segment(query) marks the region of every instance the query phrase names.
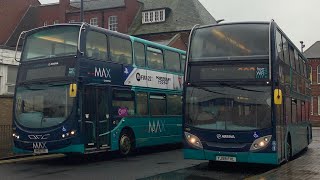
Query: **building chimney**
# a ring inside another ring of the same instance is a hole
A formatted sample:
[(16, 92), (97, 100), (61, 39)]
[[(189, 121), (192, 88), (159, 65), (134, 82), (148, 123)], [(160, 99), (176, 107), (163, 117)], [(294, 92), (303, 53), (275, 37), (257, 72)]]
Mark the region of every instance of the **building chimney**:
[(66, 12), (69, 8), (70, 4), (70, 0), (59, 0), (59, 14), (60, 18), (59, 23), (67, 23), (66, 20)]

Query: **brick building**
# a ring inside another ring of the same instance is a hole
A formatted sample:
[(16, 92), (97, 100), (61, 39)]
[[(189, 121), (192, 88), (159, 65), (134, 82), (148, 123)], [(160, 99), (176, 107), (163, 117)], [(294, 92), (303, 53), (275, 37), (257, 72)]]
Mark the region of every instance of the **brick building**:
[[(216, 20), (212, 16), (198, 0), (168, 0), (164, 1), (154, 0), (138, 0), (142, 5), (140, 12), (137, 15), (129, 31), (129, 34), (153, 41), (185, 50), (187, 49), (189, 33), (193, 26), (197, 24), (203, 25), (216, 23)], [(163, 13), (163, 18), (159, 17), (157, 19), (157, 14)]]
[(311, 71), (310, 77), (311, 81), (312, 98), (311, 113), (311, 118), (313, 125), (320, 126), (320, 41), (317, 41), (304, 52), (305, 55), (308, 59), (308, 63), (310, 67)]
[[(187, 46), (189, 33), (192, 27), (196, 24), (202, 25), (216, 23), (215, 19), (211, 15), (198, 0), (168, 0), (164, 1), (154, 0), (89, 0), (84, 2), (84, 21), (88, 23), (108, 29), (132, 35), (181, 49), (186, 50)], [(33, 5), (28, 8), (20, 22), (16, 27), (12, 34), (6, 42), (5, 46), (14, 46), (21, 32), (33, 28), (57, 23), (80, 22), (80, 5), (79, 1), (59, 0), (58, 3), (39, 5)]]
[(24, 1), (18, 0), (1, 0), (0, 3), (0, 20), (1, 24), (0, 29), (0, 45), (1, 45), (5, 44), (8, 39), (8, 38), (12, 33), (16, 27), (19, 23), (21, 19), (30, 7), (30, 5), (40, 5), (39, 1), (37, 0), (22, 0)]

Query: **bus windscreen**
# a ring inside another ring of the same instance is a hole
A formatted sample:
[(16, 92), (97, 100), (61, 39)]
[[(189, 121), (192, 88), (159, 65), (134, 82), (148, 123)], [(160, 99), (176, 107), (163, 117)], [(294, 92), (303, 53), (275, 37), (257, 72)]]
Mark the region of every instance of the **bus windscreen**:
[(76, 55), (77, 51), (79, 28), (78, 26), (59, 26), (49, 29), (45, 29), (27, 36), (25, 44), (23, 49), (22, 56), (22, 61), (30, 61), (39, 59), (56, 57), (70, 55)]
[(231, 24), (221, 26), (219, 25), (210, 27), (206, 27), (195, 30), (192, 38), (191, 45), (191, 61), (202, 61), (209, 58), (227, 57), (244, 56), (265, 55), (269, 55), (269, 24)]

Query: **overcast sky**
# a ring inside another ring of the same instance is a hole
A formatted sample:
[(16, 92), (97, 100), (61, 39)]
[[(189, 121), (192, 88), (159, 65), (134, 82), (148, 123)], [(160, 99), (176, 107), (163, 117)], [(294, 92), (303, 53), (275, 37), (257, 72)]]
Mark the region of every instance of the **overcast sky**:
[[(320, 0), (276, 0), (199, 0), (213, 16), (216, 20), (225, 19), (225, 22), (242, 21), (269, 21), (273, 18), (276, 22), (287, 35), (295, 44), (300, 49), (300, 45), (299, 41), (303, 40), (307, 48), (320, 39), (320, 35), (319, 31), (320, 27), (319, 10), (320, 4)], [(38, 0), (43, 4), (57, 2), (60, 0)]]

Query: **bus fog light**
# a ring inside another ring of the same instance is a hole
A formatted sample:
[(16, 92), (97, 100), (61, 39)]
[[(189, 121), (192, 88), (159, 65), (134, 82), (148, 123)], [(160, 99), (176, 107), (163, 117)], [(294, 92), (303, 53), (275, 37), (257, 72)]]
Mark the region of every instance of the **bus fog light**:
[(198, 137), (187, 132), (184, 132), (185, 136), (186, 139), (189, 144), (197, 148), (203, 149), (202, 143), (201, 142), (199, 138)]
[(62, 138), (65, 138), (67, 136), (64, 134), (62, 134)]
[(269, 136), (266, 136), (256, 139), (252, 144), (250, 148), (250, 151), (253, 151), (260, 150), (268, 146), (268, 144), (269, 144), (272, 137), (272, 135), (267, 135)]

